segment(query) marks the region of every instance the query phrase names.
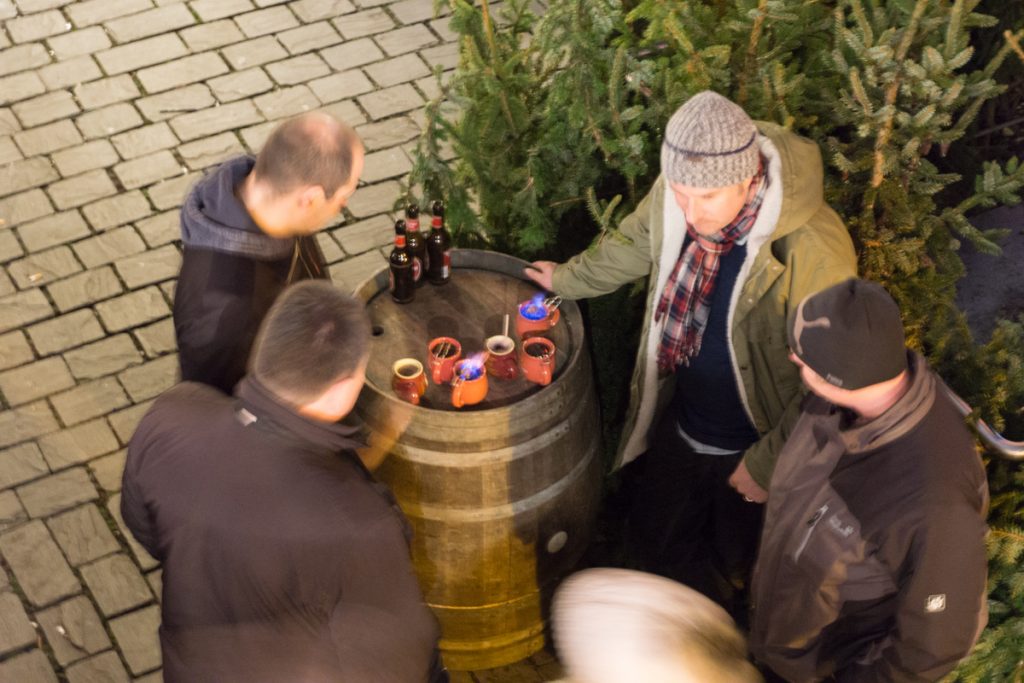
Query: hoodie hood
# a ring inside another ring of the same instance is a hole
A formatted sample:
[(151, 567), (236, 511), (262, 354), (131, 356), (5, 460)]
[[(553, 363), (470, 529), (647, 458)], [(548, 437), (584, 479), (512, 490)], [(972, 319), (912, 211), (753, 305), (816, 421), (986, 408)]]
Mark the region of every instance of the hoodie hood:
[(181, 215), (181, 230), (183, 244), (187, 247), (205, 249), (267, 261), (278, 260), (289, 256), (294, 248), (295, 238), (280, 239), (268, 236), (257, 226), (236, 194), (236, 190), (250, 173), (255, 163), (255, 158), (250, 156), (240, 156), (225, 162), (194, 186), (186, 199)]

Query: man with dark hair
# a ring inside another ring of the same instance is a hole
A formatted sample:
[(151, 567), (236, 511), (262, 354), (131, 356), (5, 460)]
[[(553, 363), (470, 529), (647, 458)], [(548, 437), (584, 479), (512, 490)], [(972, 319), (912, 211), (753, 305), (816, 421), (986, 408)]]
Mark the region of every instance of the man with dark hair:
[(969, 653), (986, 621), (986, 514), (988, 495), (985, 473), (968, 428), (937, 377), (920, 355), (906, 349), (899, 308), (882, 286), (852, 278), (804, 299), (789, 317), (790, 354), (810, 392), (798, 420), (779, 457), (771, 483), (763, 534), (753, 580), (751, 649), (756, 658), (790, 682), (826, 681), (938, 681)]
[(340, 213), (355, 190), (363, 167), (364, 148), (353, 129), (324, 113), (308, 113), (282, 123), (270, 135), (258, 157), (243, 156), (227, 161), (193, 187), (181, 211), (183, 260), (175, 294), (173, 314), (182, 380), (204, 382), (228, 394), (244, 373), (252, 342), (263, 316), (286, 284), (302, 279), (328, 277), (314, 234)]
[(354, 429), (339, 422), (351, 409), (364, 382), (371, 330), (363, 306), (325, 281), (309, 281), (290, 286), (270, 309), (255, 344), (250, 374), (238, 384), (235, 399), (200, 383), (183, 382), (162, 395), (144, 417), (129, 444), (121, 504), (123, 518), (139, 542), (164, 565), (161, 637), (165, 682), (259, 683), (344, 681), (404, 683), (446, 680), (436, 663), (438, 624), (423, 601), (408, 551), (409, 528), (388, 489), (374, 480), (355, 453)]

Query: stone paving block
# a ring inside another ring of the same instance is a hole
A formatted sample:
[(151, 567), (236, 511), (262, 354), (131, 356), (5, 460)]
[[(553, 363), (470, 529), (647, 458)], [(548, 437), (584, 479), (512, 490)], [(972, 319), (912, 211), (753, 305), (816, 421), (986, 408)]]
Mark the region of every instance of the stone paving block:
[(297, 0), (289, 5), (302, 22), (308, 24), (320, 20), (333, 18), (339, 15), (354, 12), (355, 8), (349, 0)]
[(284, 6), (273, 6), (233, 17), (235, 22), (247, 38), (254, 38), (296, 27), (300, 24), (293, 13)]
[(428, 75), (432, 72), (416, 54), (408, 54), (364, 67), (366, 72), (380, 87), (386, 87), (414, 80)]
[(14, 135), (14, 139), (24, 154), (28, 157), (45, 154), (81, 143), (82, 137), (71, 121), (66, 119), (20, 132)]
[(239, 132), (245, 144), (254, 155), (263, 147), (267, 138), (279, 122), (273, 121), (244, 129)]
[(102, 337), (104, 333), (91, 310), (80, 310), (39, 323), (28, 328), (28, 333), (39, 354), (44, 356), (79, 346)]
[(144, 578), (130, 558), (123, 554), (116, 554), (81, 567), (80, 571), (86, 586), (91, 593), (103, 615), (108, 616), (124, 612), (152, 601), (153, 597)]
[(81, 84), (74, 89), (75, 94), (82, 106), (90, 110), (98, 109), (108, 105), (138, 97), (140, 92), (130, 75), (125, 74)]
[(195, 18), (184, 4), (173, 4), (140, 12), (108, 21), (103, 25), (109, 34), (119, 43), (127, 43), (148, 37), (177, 30), (195, 24)]
[(75, 467), (18, 487), (15, 490), (25, 509), (31, 517), (46, 517), (88, 501), (95, 500), (98, 496), (97, 491), (84, 467)]
[[(8, 275), (0, 268), (0, 296), (7, 296), (15, 292), (16, 288)], [(4, 233), (0, 233), (0, 249), (2, 249), (4, 240)]]
[(376, 44), (369, 38), (363, 38), (322, 50), (320, 54), (327, 63), (336, 71), (344, 71), (383, 59), (385, 55)]
[(181, 167), (171, 152), (166, 149), (161, 151), (115, 165), (114, 171), (124, 188), (132, 189), (151, 184), (163, 179), (175, 176), (181, 172)]
[(126, 285), (132, 290), (148, 284), (152, 284), (175, 278), (178, 274), (181, 266), (181, 257), (179, 251), (172, 244), (117, 261), (114, 265)]
[(181, 57), (188, 54), (188, 49), (175, 33), (167, 33), (116, 47), (96, 53), (96, 57), (108, 75), (114, 75), (134, 71), (149, 66)]
[[(18, 16), (18, 9), (14, 4), (14, 0), (0, 0), (0, 20), (5, 20)], [(22, 11), (28, 11), (27, 9)]]
[(31, 254), (25, 258), (8, 265), (8, 273), (21, 290), (42, 285), (78, 272), (82, 269), (69, 248), (65, 246), (60, 246), (49, 250)]
[(12, 162), (0, 167), (0, 195), (11, 194), (56, 180), (58, 176), (56, 171), (47, 159), (39, 157)]
[[(81, 587), (42, 521), (34, 520), (0, 535), (0, 550), (24, 593), (34, 606), (44, 606), (59, 599), (79, 592)], [(12, 681), (25, 679), (11, 678)]]
[(121, 491), (122, 479), (126, 458), (126, 451), (123, 449), (115, 453), (95, 459), (89, 462), (89, 467), (93, 474), (94, 479), (103, 490), (109, 492)]
[(46, 91), (46, 87), (38, 75), (32, 71), (28, 71), (0, 78), (0, 105), (16, 102), (42, 93)]
[[(127, 443), (133, 434), (138, 423), (150, 407), (152, 402), (147, 402), (110, 415), (108, 419), (115, 432), (122, 443)], [(135, 557), (139, 558), (140, 564), (145, 569), (150, 568), (156, 565), (155, 560), (149, 568), (142, 561), (138, 552)]]
[(118, 441), (105, 420), (99, 419), (46, 435), (40, 438), (38, 442), (43, 455), (51, 470), (56, 471), (74, 465), (81, 464), (93, 458), (113, 452), (119, 448)]
[[(20, 502), (13, 490), (8, 490), (4, 491), (0, 491), (0, 532), (7, 530), (20, 525), (28, 520), (28, 515), (21, 506)], [(9, 586), (9, 580), (6, 572), (0, 566), (0, 585)]]
[(220, 102), (229, 102), (259, 94), (272, 89), (274, 84), (263, 70), (259, 66), (240, 71), (236, 71), (220, 77), (209, 80), (207, 84)]
[(193, 11), (200, 17), (203, 22), (209, 22), (214, 20), (236, 15), (253, 9), (252, 3), (248, 0), (194, 0), (189, 3)]
[(148, 188), (149, 199), (157, 210), (164, 210), (180, 206), (183, 202), (188, 191), (202, 175), (199, 173), (190, 173), (166, 180)]
[(36, 632), (25, 611), (18, 596), (11, 592), (0, 593), (0, 654), (6, 654), (36, 642)]
[(365, 124), (356, 127), (356, 131), (362, 140), (367, 150), (381, 150), (416, 139), (421, 132), (418, 124), (411, 118), (406, 116), (389, 119), (385, 121)]
[(0, 451), (0, 488), (7, 488), (30, 481), (49, 474), (50, 471), (37, 444), (31, 442), (25, 443)]
[(0, 332), (4, 332), (14, 328), (20, 327), (52, 315), (52, 308), (39, 289), (34, 288), (26, 291), (0, 298)]
[(69, 561), (74, 567), (117, 551), (121, 548), (96, 505), (90, 504), (78, 507), (48, 519), (47, 524), (53, 536)]
[[(151, 325), (133, 330), (134, 335), (143, 349), (147, 357), (153, 358), (175, 350), (176, 346), (175, 332), (172, 319), (168, 318)], [(0, 338), (0, 345), (2, 345), (2, 338)], [(74, 375), (74, 367), (72, 371)]]
[(76, 86), (80, 84), (100, 78), (104, 75), (90, 54), (78, 57), (48, 65), (39, 69), (38, 74), (48, 89), (53, 90), (61, 88)]
[(384, 51), (389, 56), (394, 56), (418, 50), (438, 42), (438, 38), (424, 24), (415, 24), (411, 26), (406, 26), (386, 33), (375, 35), (374, 40)]
[(286, 58), (288, 54), (280, 44), (271, 36), (263, 37), (236, 44), (223, 49), (221, 53), (234, 69), (239, 70), (264, 64)]
[[(213, 136), (182, 145), (177, 149), (178, 155), (191, 170), (199, 170), (222, 162), (232, 157), (246, 153), (244, 149), (236, 136), (231, 131)], [(175, 239), (177, 235), (178, 220), (177, 214), (173, 214)]]
[[(148, 246), (152, 248), (169, 243), (180, 238), (180, 220), (178, 211), (168, 211), (136, 222), (137, 229)], [(233, 137), (233, 134), (223, 134)]]
[(125, 159), (131, 159), (175, 146), (178, 142), (166, 122), (160, 122), (131, 130), (113, 137), (112, 141), (118, 152)]
[(0, 336), (0, 370), (9, 368), (27, 362), (33, 358), (33, 353), (22, 331), (17, 330)]
[(148, 201), (140, 191), (135, 190), (110, 197), (86, 206), (82, 210), (92, 227), (98, 231), (104, 231), (150, 215), (152, 211)]
[(193, 52), (201, 52), (218, 48), (244, 40), (244, 36), (233, 21), (226, 19), (219, 21), (201, 24), (180, 31), (179, 35)]
[(120, 294), (124, 290), (111, 268), (105, 267), (87, 271), (63, 280), (50, 284), (46, 288), (59, 311), (65, 312), (81, 306), (88, 305)]
[(72, 58), (97, 52), (111, 47), (111, 42), (105, 31), (100, 26), (93, 26), (88, 28), (73, 31), (59, 35), (50, 37), (47, 42), (58, 60), (67, 60)]
[(290, 30), (276, 33), (276, 37), (289, 53), (293, 55), (330, 46), (340, 42), (340, 37), (328, 21), (321, 21)]
[(332, 23), (346, 40), (350, 40), (388, 31), (396, 25), (390, 14), (379, 8), (373, 8), (333, 19)]
[(197, 55), (193, 55), (137, 71), (136, 76), (148, 93), (156, 93), (201, 81), (226, 73), (230, 69), (216, 52), (206, 52)]
[(69, 31), (72, 27), (60, 11), (50, 10), (19, 17), (5, 22), (5, 27), (15, 43), (25, 43), (49, 37)]
[(76, 663), (68, 668), (66, 672), (68, 683), (129, 683), (130, 680), (116, 652), (109, 651), (80, 662)]
[(63, 423), (70, 426), (102, 415), (127, 405), (129, 402), (123, 390), (114, 378), (105, 378), (80, 385), (73, 389), (50, 397), (50, 401)]
[(351, 98), (372, 91), (374, 86), (363, 72), (357, 68), (310, 81), (308, 85), (320, 101), (327, 103)]
[(389, 88), (372, 92), (358, 97), (357, 101), (367, 112), (373, 120), (379, 120), (393, 115), (410, 111), (423, 105), (423, 100), (410, 84), (400, 84)]
[(145, 250), (145, 245), (135, 231), (130, 227), (126, 226), (74, 244), (73, 248), (78, 257), (87, 268), (93, 268)]
[(150, 586), (151, 590), (156, 597), (158, 602), (162, 602), (162, 569), (156, 569), (146, 574), (145, 577)]
[(363, 253), (372, 249), (377, 249), (390, 245), (394, 238), (394, 231), (392, 219), (387, 214), (380, 214), (371, 218), (341, 227), (331, 232), (332, 235), (346, 253), (354, 255)]
[(439, 66), (445, 70), (453, 69), (457, 67), (459, 62), (459, 47), (457, 43), (447, 43), (422, 50), (418, 54), (432, 67)]
[(45, 655), (39, 649), (32, 649), (0, 663), (0, 680), (22, 683), (57, 683), (58, 680)]
[(398, 182), (389, 181), (358, 189), (348, 203), (346, 207), (355, 218), (365, 218), (379, 213), (390, 212), (393, 208), (395, 201), (402, 192)]
[(162, 670), (160, 670), (135, 679), (134, 678), (134, 683), (165, 683), (162, 674)]
[(170, 314), (170, 310), (160, 291), (155, 287), (148, 287), (142, 290), (132, 292), (117, 298), (98, 303), (95, 308), (108, 331), (113, 332), (120, 331), (156, 320)]
[(137, 110), (130, 103), (122, 102), (101, 109), (88, 112), (78, 117), (76, 124), (86, 138), (108, 137), (125, 130), (141, 125), (143, 121)]
[[(0, 201), (0, 219), (4, 219), (6, 227), (13, 227), (40, 217), (53, 213), (53, 208), (44, 192), (39, 189), (34, 189), (27, 192), (10, 196)], [(4, 177), (4, 182), (12, 178)], [(57, 177), (54, 172), (53, 177)], [(0, 193), (4, 192), (0, 188)]]
[(59, 664), (65, 665), (111, 647), (111, 642), (93, 605), (86, 596), (77, 596), (36, 614), (36, 618), (42, 629), (53, 651), (55, 658)]
[(142, 358), (135, 345), (127, 334), (118, 334), (92, 344), (68, 352), (63, 355), (71, 373), (78, 380), (94, 379), (119, 372), (128, 367), (142, 362)]
[(363, 182), (372, 183), (388, 178), (403, 176), (411, 170), (413, 164), (401, 147), (392, 147), (392, 148), (367, 154), (363, 173), (361, 178)]
[[(60, 7), (68, 4), (74, 0), (17, 0), (16, 3), (22, 14), (28, 14), (49, 9)], [(9, 11), (0, 10), (0, 18), (4, 19), (15, 16), (16, 13), (10, 0), (4, 0), (0, 3), (0, 7), (7, 5)]]
[(36, 68), (50, 63), (51, 59), (44, 44), (40, 43), (32, 43), (25, 45), (21, 45), (0, 51), (0, 76)]
[(451, 24), (451, 17), (446, 16), (429, 21), (428, 25), (441, 39), (445, 43), (453, 42), (458, 43), (460, 36), (457, 32), (452, 29)]
[(0, 164), (5, 164), (14, 161), (20, 160), (24, 158), (20, 151), (11, 137), (0, 138)]
[(346, 260), (336, 265), (332, 265), (330, 270), (331, 280), (349, 293), (353, 292), (361, 283), (387, 265), (387, 261), (379, 250), (373, 250)]
[(153, 5), (147, 0), (88, 0), (72, 3), (66, 10), (69, 17), (76, 26), (81, 27), (97, 24), (122, 16), (148, 9)]
[(24, 127), (29, 128), (72, 116), (79, 113), (80, 109), (72, 97), (70, 92), (66, 90), (60, 90), (12, 105), (12, 109)]
[(125, 615), (109, 622), (111, 631), (133, 675), (143, 673), (159, 667), (161, 662), (161, 657), (158, 634), (160, 620), (159, 607), (154, 605)]
[(266, 69), (274, 80), (281, 85), (290, 85), (304, 82), (330, 74), (331, 70), (316, 53), (310, 53), (266, 65)]
[(80, 145), (59, 151), (50, 156), (62, 176), (68, 177), (88, 171), (111, 166), (119, 161), (118, 154), (106, 139), (97, 139)]
[(0, 448), (25, 441), (53, 431), (59, 428), (52, 412), (45, 401), (40, 401), (29, 405), (7, 410), (0, 411)]
[(306, 112), (315, 110), (320, 107), (320, 102), (308, 87), (304, 85), (300, 85), (279, 90), (254, 98), (254, 102), (266, 119), (275, 120), (289, 117)]
[(15, 406), (30, 402), (75, 385), (63, 358), (53, 357), (0, 373), (0, 390), (10, 405)]
[(171, 120), (170, 125), (181, 141), (188, 141), (260, 122), (264, 119), (250, 100), (241, 101), (210, 108), (200, 111), (181, 115)]
[(209, 89), (205, 85), (195, 84), (186, 87), (137, 100), (135, 104), (147, 119), (151, 121), (159, 121), (169, 119), (186, 112), (194, 112), (213, 106), (216, 102)]
[(176, 354), (170, 354), (136, 367), (131, 368), (119, 374), (118, 378), (134, 402), (141, 402), (155, 397), (178, 382), (178, 358)]
[(401, 0), (401, 1), (390, 4), (388, 8), (400, 23), (408, 25), (425, 21), (435, 17), (434, 6), (433, 0)]
[(50, 184), (48, 188), (49, 195), (58, 209), (68, 209), (86, 204), (116, 193), (117, 191), (105, 170), (99, 169)]
[[(0, 262), (4, 262), (9, 261), (23, 255), (24, 251), (21, 245), (19, 244), (14, 232), (10, 230), (5, 230), (0, 233)], [(0, 296), (5, 296), (8, 294), (13, 293), (14, 289), (9, 279), (4, 279), (3, 285), (0, 290), (4, 292)], [(6, 272), (0, 271), (4, 273), (4, 277), (6, 278)]]

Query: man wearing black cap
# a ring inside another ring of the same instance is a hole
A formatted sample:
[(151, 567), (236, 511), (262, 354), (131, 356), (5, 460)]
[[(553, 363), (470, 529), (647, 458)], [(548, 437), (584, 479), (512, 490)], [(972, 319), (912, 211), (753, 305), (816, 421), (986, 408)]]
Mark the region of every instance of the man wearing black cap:
[(751, 650), (758, 660), (789, 681), (936, 681), (951, 670), (971, 649), (985, 623), (987, 482), (972, 436), (923, 357), (906, 349), (898, 306), (880, 285), (852, 278), (804, 299), (789, 318), (790, 355), (811, 393), (774, 469), (759, 554), (753, 577)]

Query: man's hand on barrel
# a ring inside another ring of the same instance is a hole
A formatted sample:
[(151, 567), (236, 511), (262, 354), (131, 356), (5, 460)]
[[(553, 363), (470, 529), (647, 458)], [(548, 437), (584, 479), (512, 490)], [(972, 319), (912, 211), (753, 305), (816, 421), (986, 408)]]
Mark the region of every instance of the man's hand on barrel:
[(368, 470), (375, 471), (383, 462), (400, 436), (404, 433), (411, 420), (413, 412), (413, 406), (403, 401), (392, 401), (387, 404), (388, 415), (381, 423), (379, 431), (370, 433), (367, 446), (358, 450), (358, 456)]
[(552, 287), (552, 279), (553, 273), (558, 264), (551, 261), (534, 261), (531, 265), (524, 268), (524, 274), (547, 291), (551, 291)]

